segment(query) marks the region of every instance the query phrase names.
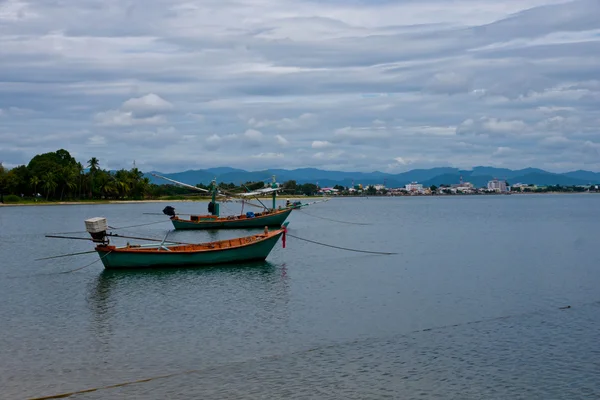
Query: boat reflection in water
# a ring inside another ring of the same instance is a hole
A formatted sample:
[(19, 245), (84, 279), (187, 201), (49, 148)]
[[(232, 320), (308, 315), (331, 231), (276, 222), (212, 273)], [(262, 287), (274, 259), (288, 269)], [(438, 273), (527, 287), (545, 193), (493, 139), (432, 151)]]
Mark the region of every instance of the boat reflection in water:
[(268, 261), (259, 261), (208, 267), (206, 266), (179, 268), (145, 268), (118, 270), (104, 269), (90, 285), (88, 292), (88, 304), (90, 308), (92, 330), (105, 342), (109, 341), (113, 334), (132, 324), (140, 324), (139, 328), (143, 329), (147, 328), (147, 319), (158, 320), (165, 319), (164, 323), (177, 323), (177, 316), (184, 318), (189, 322), (191, 318), (200, 324), (210, 321), (215, 324), (216, 311), (221, 319), (232, 313), (237, 313), (245, 309), (254, 314), (262, 314), (266, 318), (273, 317), (283, 321), (287, 319), (287, 305), (289, 301), (289, 277), (285, 264), (278, 265)]

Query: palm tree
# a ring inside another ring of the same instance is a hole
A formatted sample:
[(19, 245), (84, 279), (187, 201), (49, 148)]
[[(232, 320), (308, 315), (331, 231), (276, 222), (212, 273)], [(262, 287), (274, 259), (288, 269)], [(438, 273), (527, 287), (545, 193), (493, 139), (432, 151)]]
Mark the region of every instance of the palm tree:
[(99, 167), (99, 161), (96, 157), (92, 157), (89, 161), (88, 159), (88, 165), (90, 169), (90, 198), (93, 198), (94, 182), (94, 178), (95, 174)]
[(88, 167), (89, 167), (91, 172), (95, 172), (99, 167), (99, 161), (96, 157), (92, 157), (89, 161), (88, 159)]
[(117, 189), (119, 197), (123, 198), (130, 195), (130, 192), (132, 188), (134, 183), (130, 176), (128, 171), (122, 169), (117, 171), (114, 176), (110, 176), (113, 178), (115, 187)]
[(37, 186), (40, 182), (39, 178), (36, 176), (32, 176), (30, 179), (30, 185), (32, 185), (34, 190), (34, 197), (37, 198)]
[(77, 188), (77, 181), (76, 183), (77, 175), (77, 170), (75, 166), (68, 166), (63, 168), (61, 172), (61, 176), (60, 177), (63, 183), (61, 192), (61, 196), (60, 198), (62, 202), (64, 193), (66, 187), (68, 189), (68, 193), (72, 193), (73, 189)]
[(47, 201), (49, 198), (50, 192), (54, 192), (55, 191), (58, 184), (57, 183), (54, 176), (53, 172), (49, 171), (44, 174), (43, 180), (44, 180), (43, 186), (47, 193), (46, 198)]
[(81, 200), (82, 194), (83, 180), (84, 170), (83, 166), (79, 161), (76, 165), (79, 177), (79, 197)]
[(147, 177), (145, 177), (141, 179), (141, 180), (138, 184), (138, 186), (140, 193), (141, 198), (145, 198), (144, 197), (149, 190), (150, 186), (150, 179)]
[(0, 161), (0, 203), (4, 202), (3, 194), (4, 196), (4, 187), (6, 184), (6, 171), (4, 167)]

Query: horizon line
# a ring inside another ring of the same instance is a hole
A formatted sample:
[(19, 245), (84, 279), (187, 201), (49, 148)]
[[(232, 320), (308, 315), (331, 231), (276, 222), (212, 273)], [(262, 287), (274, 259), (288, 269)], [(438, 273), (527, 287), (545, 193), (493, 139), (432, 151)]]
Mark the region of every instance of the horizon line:
[(371, 174), (378, 173), (388, 175), (398, 175), (414, 171), (421, 170), (426, 171), (436, 169), (452, 169), (458, 172), (472, 172), (477, 168), (490, 168), (507, 170), (513, 172), (529, 170), (536, 170), (550, 174), (561, 175), (574, 172), (588, 172), (598, 174), (600, 174), (600, 171), (596, 171), (583, 169), (564, 170), (563, 172), (554, 172), (537, 167), (528, 167), (513, 169), (506, 167), (496, 167), (490, 166), (478, 165), (467, 168), (452, 167), (448, 166), (425, 167), (414, 168), (399, 172), (386, 172), (378, 170), (373, 170), (368, 172), (357, 170), (346, 171), (342, 170), (328, 169), (313, 167), (281, 168), (269, 168), (253, 170), (238, 168), (236, 167), (224, 166), (201, 168), (194, 169), (190, 168), (183, 170), (172, 172), (166, 172), (155, 169), (145, 172), (140, 169), (143, 173), (159, 172), (167, 174), (173, 174), (189, 172), (205, 171), (223, 168), (230, 168), (242, 172), (266, 172), (274, 170), (295, 171), (305, 169), (309, 169), (328, 172), (348, 173)]

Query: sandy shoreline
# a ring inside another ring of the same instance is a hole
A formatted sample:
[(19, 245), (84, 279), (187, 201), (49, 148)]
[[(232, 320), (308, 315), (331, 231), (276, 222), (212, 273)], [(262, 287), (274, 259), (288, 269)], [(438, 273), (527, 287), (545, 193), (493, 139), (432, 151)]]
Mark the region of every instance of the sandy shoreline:
[[(113, 204), (125, 204), (148, 203), (172, 203), (187, 202), (206, 203), (210, 201), (210, 198), (200, 198), (202, 199), (190, 200), (186, 199), (168, 200), (163, 200), (159, 199), (153, 200), (114, 200), (82, 201), (43, 202), (9, 203), (11, 204), (0, 203), (0, 207), (29, 206), (45, 206), (68, 205), (90, 205)], [(303, 197), (285, 196), (287, 197), (278, 197), (279, 201), (286, 199), (292, 199), (307, 198)], [(271, 197), (260, 197), (259, 200), (271, 200)], [(227, 202), (220, 201), (218, 202), (226, 204), (231, 202)], [(255, 199), (251, 199), (248, 201), (257, 200)]]
[(91, 205), (114, 204), (123, 204), (146, 203), (153, 203), (176, 202), (208, 202), (208, 199), (204, 200), (126, 200), (118, 201), (120, 200), (102, 201), (93, 201), (83, 202), (79, 201), (67, 202), (38, 202), (18, 203), (4, 204), (0, 203), (0, 207), (7, 206), (5, 207), (18, 206), (44, 206), (67, 205)]

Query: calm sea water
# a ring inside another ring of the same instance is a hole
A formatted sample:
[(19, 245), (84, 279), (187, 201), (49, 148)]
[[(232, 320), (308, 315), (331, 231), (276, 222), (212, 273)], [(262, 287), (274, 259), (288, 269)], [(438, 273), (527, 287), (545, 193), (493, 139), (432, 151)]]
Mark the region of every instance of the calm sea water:
[[(82, 231), (86, 217), (105, 216), (116, 227), (166, 220), (163, 216), (142, 214), (161, 211), (165, 203), (110, 205), (22, 207), (0, 207), (0, 399), (20, 399), (97, 388), (149, 378), (153, 380), (75, 395), (77, 399), (127, 398), (132, 399), (320, 398), (330, 399), (600, 399), (600, 255), (598, 251), (600, 195), (513, 196), (337, 199), (291, 213), (290, 234), (338, 246), (399, 253), (391, 256), (366, 255), (319, 246), (289, 237), (284, 250), (280, 242), (265, 263), (243, 266), (147, 271), (104, 271), (100, 262), (74, 273), (58, 274), (98, 260), (96, 253), (36, 262), (39, 257), (90, 250), (92, 243), (44, 238), (45, 233)], [(204, 242), (248, 233), (239, 231), (203, 232), (174, 232), (169, 238)], [(161, 238), (172, 226), (168, 221), (120, 232)], [(205, 203), (172, 203), (179, 212), (206, 211)], [(360, 225), (336, 223), (323, 218), (370, 224)], [(232, 212), (240, 206), (226, 204)]]

